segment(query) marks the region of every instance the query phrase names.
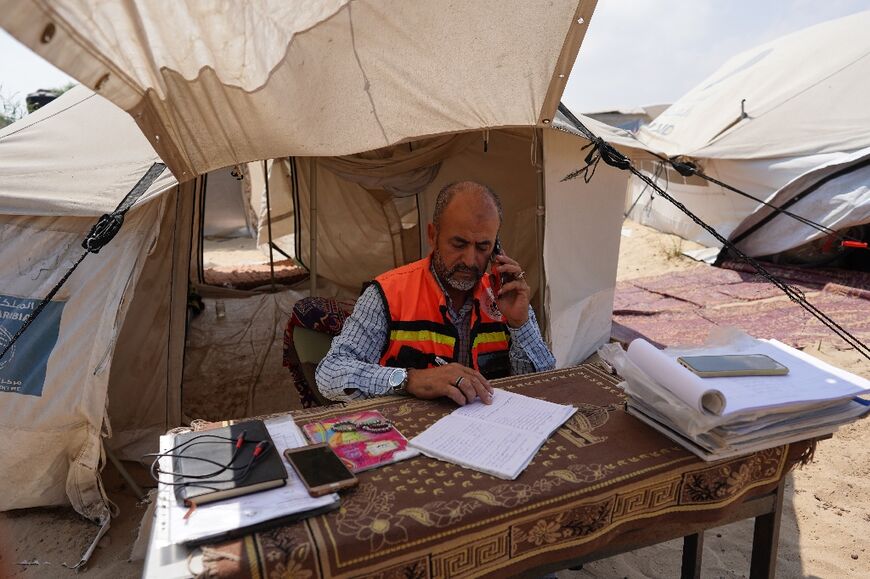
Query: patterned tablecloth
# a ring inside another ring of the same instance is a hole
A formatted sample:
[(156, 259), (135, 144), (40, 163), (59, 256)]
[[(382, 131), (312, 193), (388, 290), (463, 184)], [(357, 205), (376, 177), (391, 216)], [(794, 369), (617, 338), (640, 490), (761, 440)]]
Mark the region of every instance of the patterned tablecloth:
[[(550, 562), (578, 558), (603, 548), (619, 534), (654, 525), (720, 520), (744, 499), (771, 491), (808, 448), (808, 443), (781, 447), (713, 464), (702, 461), (624, 412), (618, 380), (591, 364), (573, 368), (500, 380), (497, 387), (578, 407), (578, 412), (548, 440), (527, 469), (514, 481), (503, 480), (423, 456), (359, 474), (360, 486), (343, 494), (341, 508), (323, 516), (202, 549), (207, 577), (303, 578), (350, 577), (408, 577), (506, 576)], [(293, 415), (300, 424), (354, 410), (376, 408), (410, 439), (454, 408), (453, 404), (389, 396), (359, 403), (298, 412)]]

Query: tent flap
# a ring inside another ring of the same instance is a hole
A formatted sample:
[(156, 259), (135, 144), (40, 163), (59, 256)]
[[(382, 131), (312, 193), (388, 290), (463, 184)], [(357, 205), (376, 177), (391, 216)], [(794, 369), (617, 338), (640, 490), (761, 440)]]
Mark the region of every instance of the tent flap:
[[(0, 215), (98, 216), (113, 211), (154, 162), (161, 161), (131, 118), (115, 105), (84, 87), (76, 86), (47, 105), (0, 130), (0, 145), (3, 153), (0, 165)], [(177, 181), (169, 171), (164, 171), (136, 203), (140, 205), (175, 187)]]
[(546, 111), (554, 110), (594, 8), (595, 1), (552, 0), (545, 5), (521, 0), (482, 0), (477, 2), (370, 0), (288, 3), (277, 0), (249, 0), (232, 3), (232, 8), (191, 0), (167, 3), (150, 0), (115, 0), (96, 3), (67, 0), (39, 0), (33, 3), (0, 0), (0, 25), (41, 56), (130, 113), (156, 151), (182, 182), (216, 168), (259, 159), (292, 156), (340, 156), (379, 148), (414, 138), (491, 127), (535, 125)]
[(629, 174), (601, 163), (591, 181), (586, 184), (582, 178), (562, 182), (565, 176), (582, 165), (585, 153), (581, 153), (577, 138), (559, 131), (544, 131), (544, 154), (546, 205), (546, 223), (543, 254), (548, 288), (546, 298), (553, 353), (560, 367), (581, 362), (609, 339), (624, 198)]
[[(130, 211), (118, 236), (96, 255), (88, 255), (44, 311), (0, 363), (0, 437), (9, 442), (0, 458), (0, 510), (71, 502), (76, 510), (91, 519), (103, 519), (108, 507), (98, 479), (109, 375), (116, 338), (145, 256), (155, 237), (163, 205), (159, 200)], [(88, 218), (24, 217), (2, 216), (0, 224), (0, 344), (13, 335), (23, 322), (19, 313), (30, 311), (66, 272), (83, 251), (79, 243), (93, 221)]]

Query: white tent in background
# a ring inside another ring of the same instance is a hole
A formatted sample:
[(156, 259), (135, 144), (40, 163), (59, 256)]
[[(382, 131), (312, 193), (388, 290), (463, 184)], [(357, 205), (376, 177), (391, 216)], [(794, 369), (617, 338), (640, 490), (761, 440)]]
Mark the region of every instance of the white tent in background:
[[(870, 92), (870, 11), (818, 24), (736, 55), (635, 135), (651, 148), (670, 156), (682, 156), (694, 161), (707, 174), (763, 200), (771, 197), (777, 190), (806, 173), (828, 165), (848, 162), (854, 152), (870, 147), (870, 109), (867, 105)], [(760, 204), (695, 176), (685, 178), (659, 162), (644, 162), (641, 168), (693, 212), (727, 238)], [(640, 180), (633, 179), (627, 202), (630, 217), (642, 223), (712, 247), (720, 244), (664, 199), (653, 195)], [(799, 215), (837, 229), (848, 221), (842, 217), (827, 223), (828, 208), (808, 202), (802, 205)], [(850, 221), (866, 222), (866, 205), (850, 206), (844, 198), (837, 212), (853, 213)], [(764, 255), (772, 248), (755, 243), (750, 250), (752, 255)], [(798, 244), (810, 234), (809, 229), (789, 239)], [(762, 229), (755, 238), (765, 237)]]
[(633, 134), (637, 132), (640, 128), (649, 124), (665, 110), (667, 109), (669, 105), (651, 105), (647, 106), (625, 109), (605, 110), (592, 112), (584, 112), (585, 116), (596, 120), (611, 126), (619, 128)]
[[(809, 171), (794, 179), (771, 196), (767, 201), (772, 205), (798, 215), (806, 217), (835, 231), (848, 231), (854, 227), (870, 223), (870, 147), (844, 156)], [(792, 218), (775, 212), (770, 207), (761, 206), (751, 214), (732, 232), (731, 236), (737, 247), (749, 255), (762, 256), (778, 254), (822, 238), (826, 234), (815, 228), (799, 223)], [(816, 261), (838, 256), (834, 246), (832, 251), (815, 256)]]
[[(26, 311), (56, 283), (80, 252), (77, 246), (98, 215), (112, 210), (160, 153), (181, 183), (165, 173), (130, 212), (117, 238), (82, 264), (16, 349), (16, 357), (29, 361), (26, 392), (1, 391), (0, 433), (7, 442), (0, 465), (1, 509), (70, 502), (82, 514), (108, 525), (109, 510), (99, 478), (103, 439), (120, 454), (154, 440), (156, 432), (180, 424), (185, 338), (192, 338), (186, 315), (188, 283), (201, 290), (201, 210), (207, 172), (259, 159), (274, 159), (266, 176), (251, 162), (247, 172), (254, 195), (268, 179), (277, 234), (293, 233), (300, 242), (295, 253), (337, 292), (354, 293), (365, 279), (421, 255), (420, 224), (428, 222), (435, 193), (446, 182), (461, 178), (481, 179), (499, 191), (505, 203), (504, 245), (529, 271), (540, 316), (560, 365), (581, 361), (609, 337), (622, 206), (628, 175), (602, 165), (591, 183), (560, 181), (581, 162), (583, 140), (556, 113), (559, 98), (595, 3), (558, 0), (544, 9), (532, 2), (316, 2), (307, 12), (266, 0), (239, 3), (229, 14), (213, 14), (199, 3), (120, 1), (87, 5), (59, 0), (34, 6), (0, 0), (0, 24), (29, 46), (109, 99), (75, 89), (0, 135), (0, 311)], [(219, 358), (214, 374), (227, 374), (250, 389), (261, 388), (266, 354), (256, 350), (250, 327), (239, 332), (217, 332), (227, 340), (211, 349)], [(247, 326), (265, 311), (267, 336), (286, 320), (286, 306), (302, 293), (252, 294), (222, 292), (223, 299), (253, 304)], [(589, 120), (595, 131), (625, 148), (639, 145), (625, 134)], [(196, 51), (183, 43), (197, 38)], [(0, 375), (9, 381), (9, 364)]]

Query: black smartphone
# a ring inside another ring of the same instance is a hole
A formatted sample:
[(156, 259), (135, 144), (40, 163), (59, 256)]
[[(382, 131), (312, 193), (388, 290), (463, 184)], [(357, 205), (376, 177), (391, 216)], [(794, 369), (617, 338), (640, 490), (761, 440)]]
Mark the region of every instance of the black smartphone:
[(327, 443), (323, 443), (285, 450), (284, 455), (299, 476), (311, 496), (320, 496), (355, 486), (359, 482), (357, 478), (334, 452)]
[(490, 259), (492, 271), (491, 276), (491, 283), (494, 292), (497, 296), (502, 286), (513, 280), (513, 275), (506, 273), (499, 273), (493, 268), (500, 263), (494, 258), (497, 256), (502, 254), (503, 251), (499, 236), (497, 236)]

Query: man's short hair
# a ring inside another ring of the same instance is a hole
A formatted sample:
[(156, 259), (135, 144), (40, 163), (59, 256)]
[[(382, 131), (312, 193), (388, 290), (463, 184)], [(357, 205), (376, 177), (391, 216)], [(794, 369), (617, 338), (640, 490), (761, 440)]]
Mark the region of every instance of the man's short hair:
[(503, 208), (498, 194), (487, 185), (473, 181), (460, 181), (446, 184), (437, 195), (432, 221), (437, 228), (440, 224), (442, 214), (453, 198), (457, 193), (464, 190), (473, 189), (479, 190), (486, 193), (496, 208), (500, 225), (503, 221)]

